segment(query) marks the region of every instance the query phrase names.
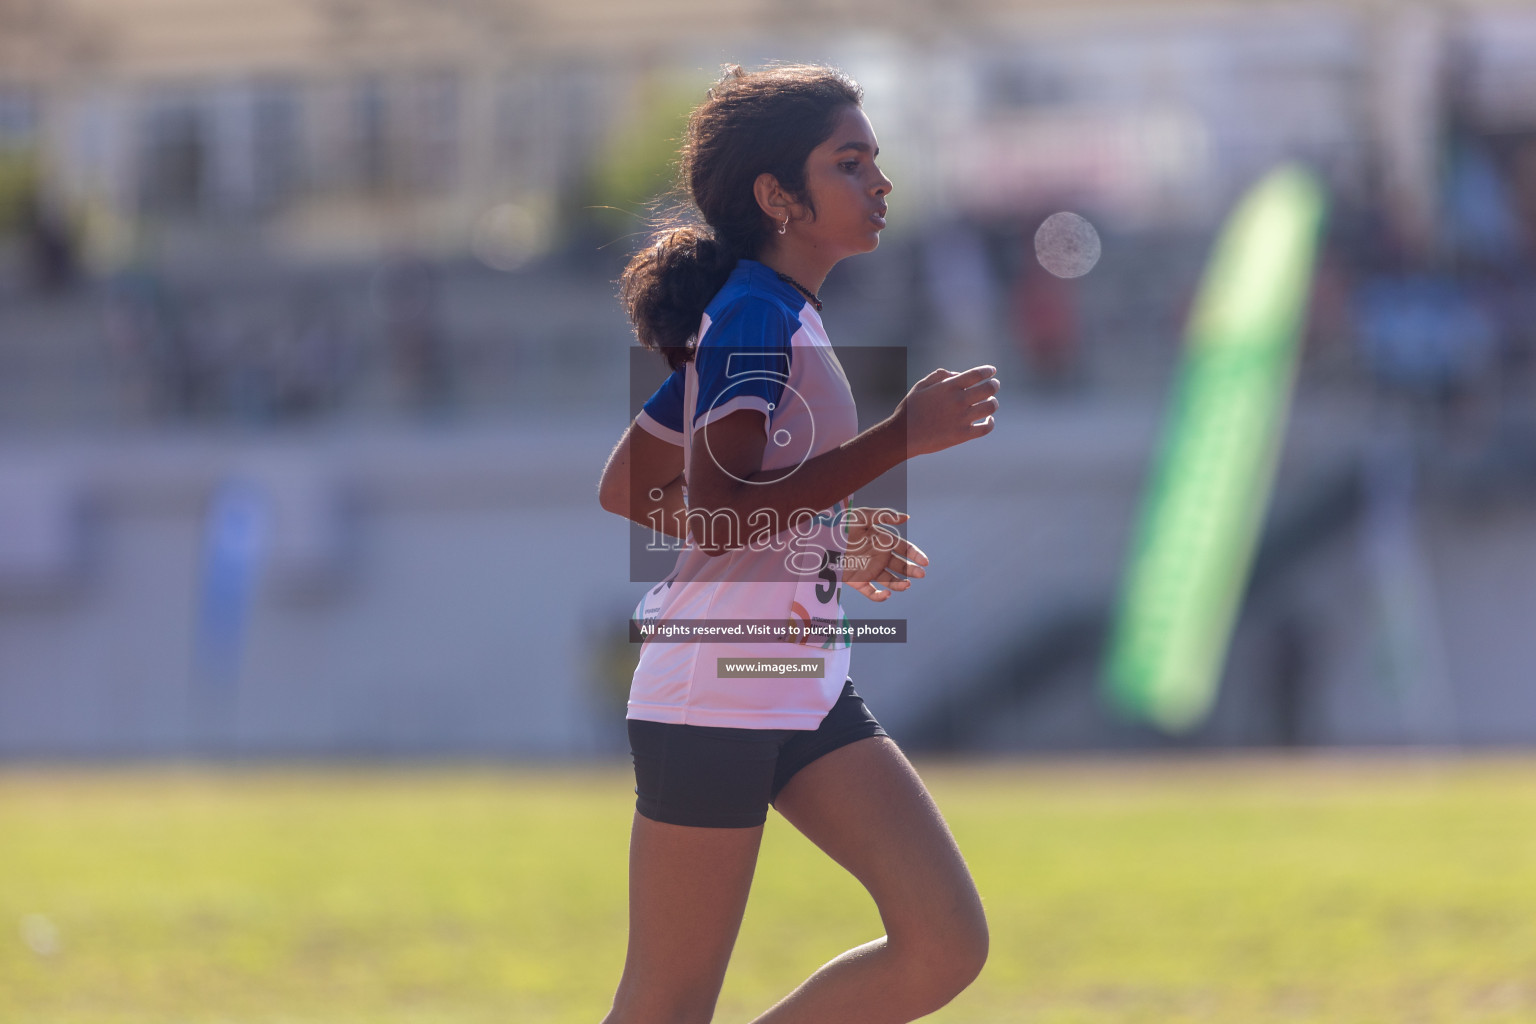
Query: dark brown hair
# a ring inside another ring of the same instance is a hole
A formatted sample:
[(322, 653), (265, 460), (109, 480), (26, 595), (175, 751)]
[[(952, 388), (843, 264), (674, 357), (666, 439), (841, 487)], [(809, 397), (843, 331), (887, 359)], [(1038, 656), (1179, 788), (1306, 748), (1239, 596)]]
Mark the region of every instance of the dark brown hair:
[(753, 258), (761, 249), (773, 225), (757, 204), (753, 189), (758, 175), (770, 172), (788, 194), (816, 214), (806, 190), (805, 168), (810, 152), (830, 137), (839, 110), (862, 101), (862, 89), (837, 69), (813, 65), (776, 65), (751, 73), (731, 64), (689, 119), (681, 152), (675, 195), (684, 210), (662, 222), (650, 244), (632, 258), (620, 278), (620, 299), (642, 346), (661, 353), (674, 370), (688, 362), (703, 311), (741, 258)]

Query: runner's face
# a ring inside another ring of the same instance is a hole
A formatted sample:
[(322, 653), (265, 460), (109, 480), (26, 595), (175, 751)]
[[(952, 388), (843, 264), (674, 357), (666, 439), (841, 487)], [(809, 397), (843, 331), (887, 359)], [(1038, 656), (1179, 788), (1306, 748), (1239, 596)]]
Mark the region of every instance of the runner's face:
[(796, 240), (836, 259), (852, 254), (872, 251), (879, 245), (879, 233), (885, 226), (886, 197), (892, 189), (892, 184), (875, 165), (879, 147), (869, 120), (860, 108), (849, 105), (838, 115), (831, 136), (809, 154), (806, 167), (807, 188), (816, 211), (815, 219), (810, 219), (808, 210), (801, 210), (787, 229)]

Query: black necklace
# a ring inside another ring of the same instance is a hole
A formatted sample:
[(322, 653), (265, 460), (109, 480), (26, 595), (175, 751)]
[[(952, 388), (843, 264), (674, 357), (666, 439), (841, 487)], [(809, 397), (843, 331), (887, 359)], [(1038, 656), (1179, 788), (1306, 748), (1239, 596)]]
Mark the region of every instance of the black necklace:
[(780, 272), (776, 272), (779, 279), (791, 285), (804, 295), (812, 304), (819, 314), (822, 310), (823, 306), (822, 302), (817, 295), (785, 273)]

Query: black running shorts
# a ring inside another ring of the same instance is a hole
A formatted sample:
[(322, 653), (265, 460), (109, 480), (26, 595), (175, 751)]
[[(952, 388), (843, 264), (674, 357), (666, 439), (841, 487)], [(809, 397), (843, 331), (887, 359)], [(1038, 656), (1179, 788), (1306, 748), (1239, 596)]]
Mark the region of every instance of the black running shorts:
[(787, 782), (802, 768), (831, 751), (866, 737), (887, 735), (856, 692), (850, 679), (816, 730), (750, 729), (673, 724), (631, 719), (627, 722), (636, 779), (637, 812), (659, 822), (696, 827), (750, 828), (765, 824), (767, 809)]

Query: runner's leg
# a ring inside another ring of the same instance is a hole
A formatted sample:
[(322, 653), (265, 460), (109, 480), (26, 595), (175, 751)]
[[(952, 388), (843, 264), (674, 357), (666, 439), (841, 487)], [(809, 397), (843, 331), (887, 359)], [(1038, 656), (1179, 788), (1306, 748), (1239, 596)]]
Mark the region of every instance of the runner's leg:
[(775, 805), (782, 815), (861, 882), (874, 898), (888, 934), (833, 958), (753, 1024), (904, 1024), (944, 1006), (977, 976), (987, 955), (988, 933), (980, 898), (952, 835), (919, 777), (895, 743), (886, 737), (870, 737), (836, 749), (803, 768), (782, 788)]
[(762, 835), (762, 828), (700, 828), (663, 823), (635, 814), (630, 847), (629, 943), (624, 970), (613, 1005), (603, 1024), (709, 1024), (744, 913)]

